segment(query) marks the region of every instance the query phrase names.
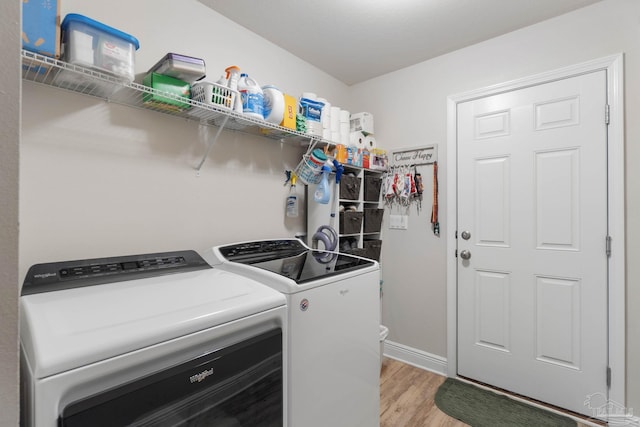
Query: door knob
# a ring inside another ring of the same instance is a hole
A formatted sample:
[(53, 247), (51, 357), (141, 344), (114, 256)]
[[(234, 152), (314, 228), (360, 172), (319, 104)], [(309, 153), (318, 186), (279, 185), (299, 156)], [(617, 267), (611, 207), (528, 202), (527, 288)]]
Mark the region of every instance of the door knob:
[(471, 235), (469, 231), (463, 231), (461, 234), (462, 239), (467, 240), (469, 240), (471, 236)]
[(467, 260), (471, 258), (471, 255), (470, 251), (466, 250), (462, 250), (460, 253), (460, 257), (465, 260)]

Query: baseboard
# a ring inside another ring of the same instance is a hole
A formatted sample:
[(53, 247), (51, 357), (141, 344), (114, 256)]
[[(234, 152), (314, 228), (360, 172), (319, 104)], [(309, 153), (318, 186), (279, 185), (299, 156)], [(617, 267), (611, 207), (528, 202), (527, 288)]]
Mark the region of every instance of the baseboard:
[(392, 358), (416, 367), (436, 373), (445, 376), (447, 375), (447, 359), (443, 357), (435, 355), (404, 345), (392, 341), (386, 340), (384, 343), (384, 356)]
[(629, 427), (636, 427), (640, 426), (640, 417), (628, 415), (627, 416), (611, 417), (608, 421), (608, 427), (616, 427), (620, 426)]

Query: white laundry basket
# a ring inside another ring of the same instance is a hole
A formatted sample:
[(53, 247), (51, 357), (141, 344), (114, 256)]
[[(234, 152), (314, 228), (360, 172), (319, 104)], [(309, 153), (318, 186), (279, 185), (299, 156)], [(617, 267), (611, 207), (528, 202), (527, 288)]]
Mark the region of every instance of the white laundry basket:
[(389, 329), (386, 326), (380, 325), (380, 364), (382, 369), (382, 363), (384, 348), (384, 343), (389, 333)]

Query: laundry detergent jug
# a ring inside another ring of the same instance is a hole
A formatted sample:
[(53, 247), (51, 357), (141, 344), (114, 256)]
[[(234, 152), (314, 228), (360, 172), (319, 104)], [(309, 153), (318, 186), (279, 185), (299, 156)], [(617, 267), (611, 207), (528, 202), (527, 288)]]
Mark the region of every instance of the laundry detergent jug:
[(246, 116), (262, 120), (264, 120), (264, 115), (263, 111), (264, 107), (264, 97), (262, 89), (256, 81), (248, 76), (247, 74), (243, 73), (238, 81), (238, 90), (241, 96), (242, 102), (243, 114)]

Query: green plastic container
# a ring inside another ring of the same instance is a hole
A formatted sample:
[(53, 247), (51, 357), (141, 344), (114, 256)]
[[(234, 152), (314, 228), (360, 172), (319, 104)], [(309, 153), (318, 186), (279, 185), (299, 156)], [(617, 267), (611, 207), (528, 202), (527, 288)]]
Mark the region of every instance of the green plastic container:
[[(143, 80), (143, 84), (154, 89), (174, 95), (179, 98), (190, 99), (190, 84), (184, 81), (168, 76), (152, 72), (146, 75)], [(188, 109), (190, 104), (183, 102), (179, 99), (169, 97), (154, 93), (144, 93), (143, 98), (144, 104), (153, 104), (159, 108), (163, 109), (178, 110)]]

